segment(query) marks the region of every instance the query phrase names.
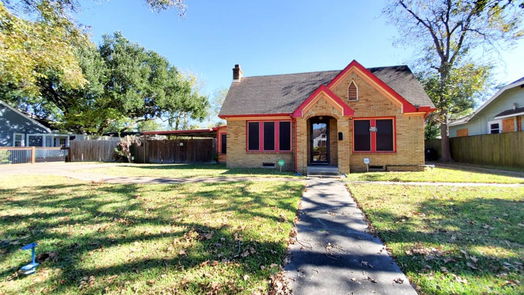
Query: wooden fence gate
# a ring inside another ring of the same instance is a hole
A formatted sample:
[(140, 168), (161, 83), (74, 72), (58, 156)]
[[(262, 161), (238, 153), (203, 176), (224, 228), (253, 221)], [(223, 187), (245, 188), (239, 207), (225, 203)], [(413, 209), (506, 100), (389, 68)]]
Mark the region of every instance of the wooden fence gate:
[(215, 160), (216, 148), (214, 138), (201, 138), (197, 139), (187, 139), (165, 140), (143, 140), (140, 146), (132, 146), (132, 154), (134, 158), (134, 162), (141, 163), (184, 163), (207, 162), (211, 162)]
[(72, 140), (70, 147), (69, 160), (78, 162), (85, 161), (102, 161), (107, 162), (115, 160), (114, 155), (114, 151), (118, 144), (120, 140)]

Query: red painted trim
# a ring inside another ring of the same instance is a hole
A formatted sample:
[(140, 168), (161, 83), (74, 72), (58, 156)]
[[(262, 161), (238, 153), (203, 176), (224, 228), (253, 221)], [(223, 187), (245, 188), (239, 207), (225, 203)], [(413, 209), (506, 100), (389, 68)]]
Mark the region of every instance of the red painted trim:
[[(371, 151), (376, 152), (376, 132), (370, 132), (370, 138), (371, 142), (370, 143)], [(370, 128), (373, 127), (377, 128), (376, 127), (376, 120), (370, 120)]]
[[(217, 154), (224, 154), (220, 151), (222, 151), (222, 135), (226, 134), (227, 137), (227, 132), (218, 132), (217, 137)], [(227, 147), (225, 148), (227, 149)], [(227, 152), (227, 150), (225, 151)]]
[[(293, 138), (292, 140), (293, 122), (290, 120), (271, 120), (267, 119), (265, 120), (250, 120), (246, 121), (245, 133), (246, 135), (246, 145), (245, 147), (246, 153), (289, 153), (293, 151)], [(280, 137), (279, 139), (280, 122), (290, 122), (290, 150), (279, 150), (279, 143)], [(275, 136), (274, 149), (272, 150), (264, 150), (264, 123), (273, 121), (274, 125), (274, 138)], [(249, 150), (249, 123), (254, 123), (252, 122), (259, 123), (259, 149), (255, 150)]]
[(321, 85), (305, 100), (303, 101), (291, 115), (291, 116), (295, 118), (303, 116), (303, 109), (313, 100), (321, 93), (323, 92), (337, 104), (343, 108), (343, 116), (353, 116), (354, 110), (349, 107), (343, 100), (334, 93), (327, 87), (325, 85)]
[(280, 150), (279, 148), (279, 144), (280, 140), (279, 135), (280, 123), (281, 122), (277, 121), (274, 126), (275, 126), (274, 133), (275, 142), (274, 143), (275, 150)]
[(264, 151), (264, 123), (266, 122), (260, 122), (259, 125), (259, 151)]
[(403, 108), (403, 112), (414, 112), (418, 109), (384, 82), (355, 60), (354, 60), (344, 68), (332, 81), (328, 83), (327, 87), (331, 88), (334, 84), (338, 82), (344, 75), (347, 72), (352, 68), (355, 67), (364, 73), (364, 74), (371, 79), (390, 94), (402, 104)]
[[(389, 153), (392, 154), (397, 152), (397, 136), (396, 121), (396, 117), (390, 116), (383, 116), (381, 117), (362, 117), (354, 118), (353, 123), (353, 130), (352, 134), (353, 134), (352, 152), (358, 154), (385, 154)], [(391, 119), (393, 126), (393, 151), (376, 151), (376, 132), (371, 132), (370, 135), (371, 145), (370, 143), (371, 150), (367, 151), (355, 151), (355, 121), (360, 120), (370, 120), (370, 127), (376, 127), (376, 120), (380, 120), (382, 119)]]
[(290, 147), (294, 152), (293, 154), (294, 164), (294, 170), (296, 173), (297, 169), (297, 156), (298, 146), (294, 147), (296, 148), (294, 150), (292, 145), (297, 143), (297, 132), (296, 119), (294, 118), (292, 118), (292, 122), (290, 127), (292, 128), (291, 131), (291, 135), (293, 139), (291, 144)]
[(274, 114), (250, 114), (232, 115), (223, 115), (219, 116), (219, 118), (224, 119), (230, 118), (249, 117), (266, 117), (285, 116), (289, 116), (292, 114), (288, 113), (278, 113)]

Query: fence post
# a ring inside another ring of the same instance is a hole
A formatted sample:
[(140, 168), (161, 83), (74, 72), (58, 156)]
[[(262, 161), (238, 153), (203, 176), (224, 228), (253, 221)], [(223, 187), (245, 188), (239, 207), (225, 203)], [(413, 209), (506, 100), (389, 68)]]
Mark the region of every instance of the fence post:
[(32, 146), (34, 147), (31, 147), (31, 162), (33, 165), (36, 161), (36, 147)]

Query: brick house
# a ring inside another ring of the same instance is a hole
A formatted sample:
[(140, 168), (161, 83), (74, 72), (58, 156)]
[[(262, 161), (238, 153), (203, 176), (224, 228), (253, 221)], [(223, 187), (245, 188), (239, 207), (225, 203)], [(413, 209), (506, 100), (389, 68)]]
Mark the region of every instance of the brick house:
[[(274, 167), (279, 160), (285, 160), (285, 169), (305, 173), (309, 167), (327, 166), (337, 168), (339, 173), (347, 173), (366, 169), (363, 158), (368, 158), (374, 168), (389, 170), (419, 170), (424, 163), (424, 131), (425, 117), (434, 110), (434, 106), (420, 84), (407, 66), (397, 66), (373, 68), (365, 68), (356, 61), (352, 62), (342, 70), (264, 76), (244, 77), (238, 64), (233, 69), (233, 81), (218, 116), (227, 121), (227, 128), (219, 141), (219, 153), (227, 153), (227, 164), (229, 168), (246, 167)], [(220, 146), (222, 141), (227, 141), (227, 147)]]

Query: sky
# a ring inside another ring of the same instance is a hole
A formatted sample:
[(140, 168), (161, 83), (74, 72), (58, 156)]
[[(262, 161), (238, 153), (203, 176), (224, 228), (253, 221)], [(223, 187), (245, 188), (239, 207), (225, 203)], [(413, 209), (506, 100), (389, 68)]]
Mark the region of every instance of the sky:
[[(82, 7), (75, 17), (81, 24), (89, 27), (88, 31), (93, 41), (99, 44), (103, 35), (119, 31), (128, 39), (163, 55), (182, 72), (195, 75), (199, 79), (200, 91), (205, 95), (212, 95), (221, 89), (228, 88), (232, 79), (232, 66), (240, 63), (245, 76), (264, 75), (342, 69), (353, 59), (368, 67), (413, 64), (416, 53), (408, 46), (394, 45), (399, 38), (397, 30), (382, 13), (386, 0), (198, 0), (186, 0), (187, 10), (184, 16), (179, 16), (176, 9), (159, 12), (152, 11), (146, 4), (145, 0), (92, 0), (82, 2)], [(495, 65), (495, 80), (497, 84), (508, 83), (524, 76), (524, 40), (520, 40), (514, 48), (505, 48), (491, 60)]]

